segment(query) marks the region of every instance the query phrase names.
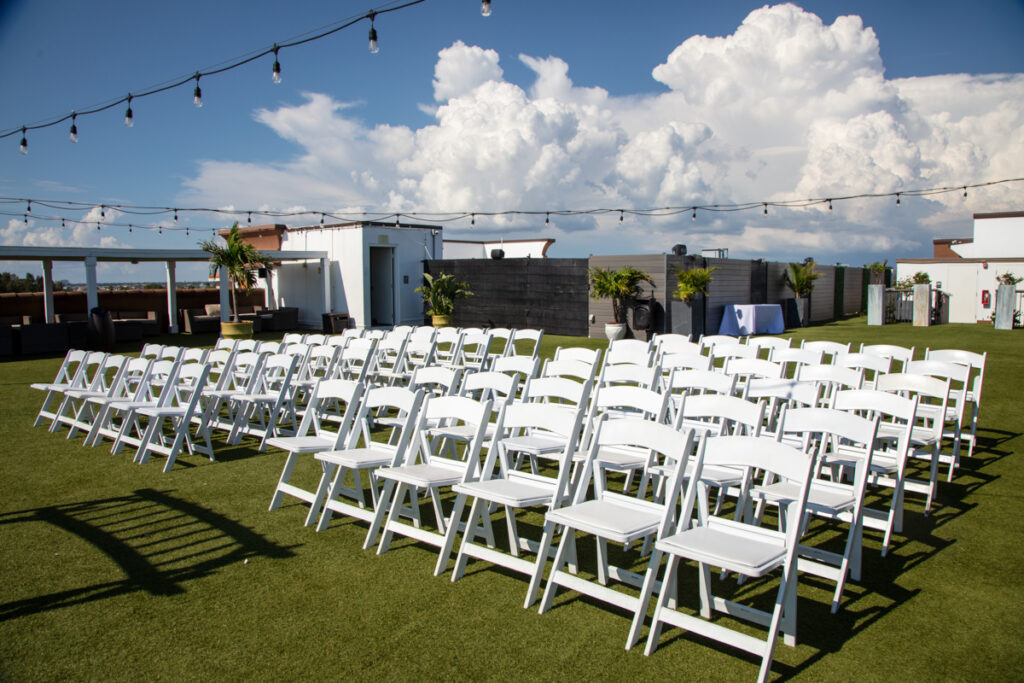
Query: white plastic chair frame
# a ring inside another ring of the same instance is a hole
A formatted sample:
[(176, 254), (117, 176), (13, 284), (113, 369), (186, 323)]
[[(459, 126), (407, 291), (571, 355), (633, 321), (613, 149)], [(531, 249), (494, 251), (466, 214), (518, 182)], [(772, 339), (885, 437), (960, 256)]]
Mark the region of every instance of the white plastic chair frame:
[[(693, 527), (687, 527), (693, 515), (694, 496), (687, 494), (679, 532), (657, 542), (654, 547), (668, 558), (659, 591), (644, 655), (651, 655), (658, 644), (664, 624), (670, 624), (746, 651), (761, 658), (758, 681), (767, 681), (778, 633), (782, 631), (785, 643), (796, 645), (797, 551), (814, 460), (810, 455), (766, 437), (731, 437), (707, 438), (699, 450), (694, 472), (698, 479), (706, 466), (731, 467), (746, 471), (761, 470), (773, 472), (797, 485), (797, 494), (784, 508), (782, 515), (786, 522), (783, 532), (705, 514)], [(718, 567), (750, 577), (760, 577), (781, 569), (782, 575), (771, 613), (713, 595), (711, 591), (711, 567)], [(690, 616), (669, 607), (677, 598), (677, 573), (683, 559), (699, 562), (700, 616)], [(767, 626), (766, 638), (762, 639), (710, 622), (713, 610)], [(647, 572), (658, 572), (659, 566), (652, 561)]]
[[(580, 592), (629, 612), (633, 618), (624, 647), (628, 650), (639, 640), (641, 628), (656, 584), (654, 571), (639, 573), (609, 563), (607, 542), (628, 546), (652, 536), (660, 539), (674, 532), (678, 524), (679, 499), (686, 467), (694, 442), (693, 432), (680, 433), (672, 427), (634, 418), (614, 420), (602, 417), (596, 427), (584, 473), (572, 504), (548, 512), (534, 570), (523, 607), (529, 607), (534, 601), (541, 582), (552, 542), (558, 529), (562, 531), (539, 609), (542, 614), (550, 609), (559, 586)], [(608, 491), (596, 468), (597, 453), (606, 449), (630, 449), (654, 453), (657, 459), (678, 463), (662, 503), (657, 503)], [(576, 531), (594, 536), (597, 546), (597, 581), (590, 581), (563, 569), (570, 557), (575, 557)], [(639, 595), (624, 593), (607, 586), (609, 579), (640, 589)], [(661, 552), (655, 549), (649, 560), (650, 565), (657, 567), (661, 560)], [(593, 495), (588, 499), (588, 482), (593, 478)]]

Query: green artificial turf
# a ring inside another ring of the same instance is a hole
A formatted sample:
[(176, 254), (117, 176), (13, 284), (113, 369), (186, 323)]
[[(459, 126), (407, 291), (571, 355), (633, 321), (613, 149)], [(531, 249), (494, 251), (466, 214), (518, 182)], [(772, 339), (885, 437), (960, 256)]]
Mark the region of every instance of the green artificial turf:
[[(284, 458), (277, 450), (257, 455), (254, 439), (232, 447), (216, 441), (218, 462), (183, 454), (170, 474), (162, 474), (162, 457), (140, 466), (131, 462), (132, 448), (114, 457), (106, 447), (89, 448), (31, 423), (43, 397), (27, 385), (52, 378), (59, 358), (0, 361), (0, 680), (369, 679), (637, 680), (754, 679), (758, 667), (753, 657), (668, 628), (655, 655), (644, 658), (641, 646), (623, 651), (630, 615), (570, 592), (560, 592), (549, 614), (523, 609), (526, 578), (476, 562), (460, 582), (432, 575), (436, 550), (398, 537), (384, 556), (361, 550), (367, 526), (339, 516), (320, 534), (302, 526), (307, 506), (291, 498), (275, 513), (266, 510)], [(1024, 551), (1024, 465), (1024, 415), (1018, 399), (1024, 382), (1023, 335), (979, 325), (869, 327), (857, 318), (798, 331), (796, 338), (914, 345), (921, 357), (926, 347), (989, 351), (977, 451), (950, 483), (942, 482), (933, 515), (924, 518), (921, 498), (908, 496), (905, 528), (885, 558), (879, 557), (880, 533), (865, 531), (864, 578), (848, 585), (840, 613), (829, 614), (831, 584), (801, 576), (798, 647), (777, 646), (772, 676), (808, 679), (1014, 679), (1024, 667)], [(558, 345), (605, 346), (604, 341), (548, 336), (541, 351), (548, 358)], [(690, 567), (682, 581), (682, 605), (698, 604)], [(319, 470), (310, 460), (295, 479), (312, 486)], [(733, 590), (745, 595), (771, 589), (773, 584), (756, 582)], [(210, 337), (179, 337), (179, 343), (212, 342)]]

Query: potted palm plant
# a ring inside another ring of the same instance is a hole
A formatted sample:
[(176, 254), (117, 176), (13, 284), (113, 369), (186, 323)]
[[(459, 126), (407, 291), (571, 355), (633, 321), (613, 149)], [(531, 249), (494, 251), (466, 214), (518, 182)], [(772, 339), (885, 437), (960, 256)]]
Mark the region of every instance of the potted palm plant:
[(231, 228), (223, 245), (211, 240), (206, 240), (200, 243), (202, 249), (211, 254), (210, 263), (210, 272), (212, 276), (218, 273), (222, 267), (227, 270), (231, 295), (232, 313), (232, 321), (221, 324), (221, 335), (226, 338), (240, 338), (251, 337), (253, 332), (253, 321), (239, 321), (236, 289), (250, 290), (256, 283), (256, 269), (271, 265), (272, 260), (258, 251), (253, 245), (244, 241), (236, 221)]
[(613, 322), (605, 324), (605, 333), (609, 340), (621, 339), (625, 336), (626, 330), (625, 310), (627, 301), (640, 293), (640, 285), (644, 282), (653, 284), (650, 276), (640, 269), (628, 265), (616, 270), (592, 267), (589, 272), (591, 297), (595, 299), (610, 299), (612, 304)]
[(814, 288), (814, 282), (822, 275), (814, 270), (816, 264), (811, 258), (802, 263), (790, 263), (788, 268), (784, 273), (785, 284), (793, 291), (795, 298), (790, 300), (787, 306), (790, 320), (787, 322), (787, 326), (804, 327), (809, 321), (809, 298)]
[(439, 273), (436, 277), (424, 272), (425, 284), (413, 290), (421, 295), (428, 308), (428, 314), (432, 316), (432, 323), (434, 327), (444, 327), (450, 325), (456, 300), (473, 296), (467, 282), (458, 280), (450, 273)]
[(709, 287), (713, 279), (712, 275), (717, 267), (704, 267), (676, 271), (677, 285), (675, 294), (678, 299), (671, 302), (672, 333), (690, 335), (692, 339), (696, 339), (704, 333), (706, 302)]

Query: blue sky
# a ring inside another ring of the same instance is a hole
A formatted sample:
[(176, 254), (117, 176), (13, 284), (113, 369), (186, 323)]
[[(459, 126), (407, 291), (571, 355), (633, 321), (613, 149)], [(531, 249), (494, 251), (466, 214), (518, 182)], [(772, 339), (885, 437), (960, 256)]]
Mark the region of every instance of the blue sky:
[[(381, 53), (368, 54), (366, 21), (324, 40), (280, 52), (284, 82), (271, 83), (271, 58), (202, 81), (204, 108), (192, 107), (190, 87), (134, 101), (135, 127), (123, 126), (123, 107), (78, 120), (79, 143), (69, 143), (66, 124), (29, 133), (29, 155), (17, 154), (19, 135), (0, 140), (0, 195), (101, 203), (343, 211), (484, 211), (676, 206), (819, 197), (974, 183), (1024, 176), (1024, 48), (1024, 4), (1018, 1), (956, 2), (803, 2), (797, 8), (746, 3), (493, 1), (493, 15), (484, 19), (473, 0), (431, 0), (378, 18)], [(47, 119), (190, 73), (372, 8), (349, 2), (95, 2), (37, 1), (0, 3), (0, 131)], [(520, 218), (444, 224), (451, 237), (556, 237), (553, 256), (665, 251), (678, 241), (697, 248), (727, 246), (735, 256), (861, 263), (883, 258), (928, 255), (932, 237), (969, 234), (971, 212), (1021, 209), (1019, 183), (938, 200), (909, 199), (898, 210), (886, 200), (851, 201), (829, 212), (811, 209), (651, 219)], [(144, 247), (193, 247), (197, 236), (116, 228), (60, 231), (57, 222), (3, 216), (0, 239), (9, 244), (103, 244)], [(146, 267), (109, 266), (101, 279), (151, 279)], [(221, 228), (226, 220), (192, 217), (190, 224)], [(56, 277), (82, 279), (74, 268)]]

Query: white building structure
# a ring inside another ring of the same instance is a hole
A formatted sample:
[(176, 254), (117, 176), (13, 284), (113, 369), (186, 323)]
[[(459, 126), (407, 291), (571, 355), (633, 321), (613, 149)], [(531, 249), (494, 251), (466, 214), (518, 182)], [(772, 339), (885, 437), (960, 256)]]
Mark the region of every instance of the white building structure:
[(277, 262), (259, 281), (266, 291), (268, 308), (297, 307), (300, 327), (317, 328), (322, 324), (322, 313), (347, 313), (353, 326), (362, 327), (424, 324), (423, 300), (414, 290), (423, 283), (423, 260), (442, 258), (441, 226), (414, 224), (390, 224), (366, 221), (322, 226), (296, 227), (269, 225), (241, 228), (242, 236), (261, 250), (287, 252), (325, 252), (328, 258), (323, 260)]
[(949, 294), (949, 323), (971, 323), (990, 320), (995, 308), (995, 292), (998, 286), (997, 276), (1009, 272), (1019, 277), (1024, 276), (1024, 212), (974, 213), (973, 236), (968, 238), (947, 238), (934, 240), (934, 257), (929, 259), (897, 259), (896, 279), (903, 279), (922, 271), (929, 275), (933, 286)]
[(445, 240), (443, 244), (443, 259), (471, 259), (493, 258), (492, 252), (497, 249), (503, 252), (500, 258), (545, 258), (547, 251), (555, 241), (554, 239), (534, 239), (530, 240), (505, 240), (487, 241)]

